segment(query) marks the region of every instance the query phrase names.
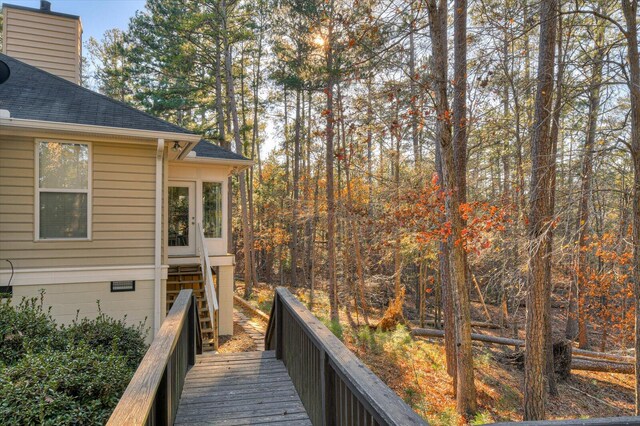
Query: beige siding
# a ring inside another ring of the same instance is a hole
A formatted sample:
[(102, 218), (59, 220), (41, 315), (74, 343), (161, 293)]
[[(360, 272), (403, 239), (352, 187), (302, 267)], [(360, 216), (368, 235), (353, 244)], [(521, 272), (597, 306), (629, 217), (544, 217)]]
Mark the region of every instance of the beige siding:
[(15, 58), (76, 83), (80, 84), (81, 68), (81, 25), (79, 19), (47, 14), (36, 11), (28, 11), (4, 6), (3, 52)]
[[(147, 281), (136, 281), (136, 288), (134, 292), (119, 292), (111, 293), (110, 288), (110, 282), (58, 284), (52, 285), (15, 286), (13, 290), (13, 301), (18, 302), (24, 297), (39, 297), (42, 290), (44, 290), (44, 304), (46, 308), (51, 307), (51, 314), (58, 324), (68, 324), (75, 319), (77, 314), (79, 318), (95, 318), (98, 313), (98, 299), (100, 303), (100, 308), (103, 313), (117, 319), (125, 319), (129, 325), (136, 325), (144, 321), (146, 328), (152, 329), (154, 311), (153, 306), (154, 296), (152, 279)], [(146, 339), (151, 339), (152, 331)]]
[[(35, 138), (0, 136), (0, 258), (11, 259), (16, 269), (137, 265), (149, 265), (154, 264), (155, 146), (129, 145), (92, 142), (92, 230), (91, 241), (35, 241), (34, 204), (35, 181), (34, 170)], [(0, 264), (0, 269), (5, 269), (7, 265)]]

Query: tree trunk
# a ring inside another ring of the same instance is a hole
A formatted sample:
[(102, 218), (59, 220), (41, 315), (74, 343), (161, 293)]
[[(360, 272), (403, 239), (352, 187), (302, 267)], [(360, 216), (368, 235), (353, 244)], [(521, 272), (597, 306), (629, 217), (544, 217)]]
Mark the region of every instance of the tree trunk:
[[(226, 25), (227, 21), (226, 12), (226, 1), (223, 0), (221, 8), (223, 27), (223, 45), (225, 53), (225, 66), (227, 85), (227, 93), (233, 126), (233, 131), (236, 148), (236, 152), (240, 154), (243, 153), (237, 109), (236, 104), (231, 62), (231, 52)], [(251, 240), (250, 225), (248, 216), (247, 201), (246, 172), (242, 171), (239, 176), (239, 183), (241, 199), (240, 202), (242, 220), (243, 236), (243, 246), (245, 269), (244, 273), (245, 287), (245, 292), (251, 293), (251, 289), (254, 283), (253, 280), (252, 249), (253, 241)]]
[[(447, 97), (447, 42), (446, 37), (447, 5), (445, 0), (429, 0), (428, 4), (429, 20), (431, 31), (436, 100), (436, 111), (438, 120), (437, 141), (441, 149), (445, 188), (449, 193), (445, 200), (445, 207), (447, 219), (451, 226), (450, 250), (449, 254), (451, 287), (454, 306), (454, 312), (456, 355), (456, 399), (458, 412), (465, 416), (473, 415), (477, 408), (473, 366), (470, 318), (469, 293), (467, 283), (467, 273), (464, 248), (462, 242), (463, 221), (460, 212), (460, 195), (453, 192), (459, 185), (456, 169), (454, 149), (451, 133), (451, 123)], [(462, 37), (459, 26), (466, 30), (466, 0), (457, 0), (454, 8), (456, 12), (455, 23), (457, 36)], [(458, 45), (462, 40), (456, 40)], [(462, 120), (458, 124), (465, 124)]]
[[(332, 321), (339, 321), (337, 284), (336, 273), (336, 252), (335, 205), (334, 182), (334, 115), (333, 106), (334, 75), (333, 30), (333, 22), (330, 20), (328, 32), (326, 51), (327, 78), (326, 95), (326, 183), (327, 209), (327, 236), (328, 276), (330, 307), (330, 315)], [(330, 1), (330, 13), (333, 13), (333, 0)]]
[[(575, 293), (571, 296), (577, 305), (577, 311), (572, 312), (567, 321), (577, 321), (579, 347), (585, 349), (589, 347), (587, 331), (587, 320), (585, 311), (587, 303), (585, 297), (588, 280), (586, 247), (589, 231), (590, 208), (589, 203), (591, 198), (593, 174), (593, 158), (600, 107), (600, 90), (602, 79), (603, 62), (605, 50), (604, 45), (604, 27), (601, 23), (597, 23), (595, 40), (597, 52), (592, 59), (591, 70), (591, 78), (588, 95), (589, 105), (587, 131), (582, 159), (581, 186), (578, 222), (577, 221), (578, 237)], [(567, 329), (576, 329), (572, 324), (567, 324)], [(571, 339), (575, 339), (576, 335), (566, 336)]]
[[(562, 107), (564, 101), (563, 96), (564, 61), (563, 50), (563, 37), (562, 18), (561, 14), (558, 19), (557, 56), (558, 54), (558, 69), (556, 81), (556, 96), (551, 125), (550, 136), (552, 147), (552, 157), (556, 159), (558, 151), (558, 140), (559, 136)], [(551, 311), (550, 306), (545, 309), (549, 314), (546, 318), (547, 340), (546, 375), (548, 383), (549, 393), (552, 396), (558, 396), (558, 390), (555, 372), (553, 344), (553, 330), (551, 318)], [(545, 300), (549, 303), (551, 302), (552, 282), (553, 229), (549, 229), (549, 243), (547, 249), (547, 254), (548, 260), (545, 273), (547, 284)], [(552, 160), (551, 169), (551, 186), (549, 192), (549, 204), (550, 216), (554, 218), (555, 212), (556, 190), (556, 162)]]
[[(453, 293), (451, 288), (449, 251), (448, 242), (441, 241), (439, 244), (438, 258), (439, 262), (440, 283), (442, 294), (442, 306), (444, 318), (445, 344), (445, 355), (448, 375), (453, 378), (454, 388), (454, 395), (456, 392), (456, 377), (457, 373), (456, 362), (455, 325), (453, 303)], [(442, 164), (440, 144), (436, 142), (435, 151), (435, 159), (439, 182), (444, 182), (444, 173)], [(446, 217), (442, 217), (442, 224), (446, 221)]]
[(297, 277), (298, 245), (298, 216), (299, 182), (300, 147), (301, 127), (301, 89), (296, 87), (296, 115), (295, 122), (294, 147), (293, 170), (293, 201), (292, 212), (291, 235), (291, 285), (296, 288), (298, 284)]
[(416, 72), (415, 61), (415, 44), (414, 40), (415, 36), (415, 19), (412, 12), (410, 24), (409, 41), (410, 45), (409, 60), (410, 87), (411, 121), (411, 132), (414, 156), (414, 163), (416, 168), (420, 162), (421, 158), (418, 129), (418, 120), (419, 116), (417, 102), (416, 80), (419, 77)]
[(557, 25), (557, 0), (542, 0), (540, 7), (540, 17), (541, 21), (538, 66), (538, 81), (535, 105), (534, 130), (531, 144), (532, 156), (532, 169), (530, 199), (530, 210), (528, 230), (529, 238), (529, 257), (526, 323), (526, 343), (524, 401), (524, 420), (540, 420), (545, 418), (545, 390), (544, 377), (546, 361), (547, 319), (549, 315), (550, 305), (546, 272), (549, 259), (549, 231), (551, 227), (550, 204), (551, 175), (552, 165), (552, 145), (549, 134), (554, 76), (555, 49)]
[[(215, 64), (216, 70), (215, 84), (216, 102), (216, 111), (218, 138), (219, 145), (226, 149), (230, 149), (230, 143), (226, 142), (225, 131), (225, 126), (222, 87), (222, 72), (221, 42), (216, 35), (215, 45), (216, 44)], [(227, 178), (227, 221), (226, 225), (227, 241), (227, 253), (234, 253), (232, 220), (233, 214), (232, 177)]]
[(640, 57), (638, 45), (638, 1), (630, 0), (622, 0), (622, 6), (627, 28), (625, 36), (627, 40), (628, 48), (627, 53), (629, 65), (629, 82), (631, 106), (631, 151), (634, 168), (633, 217), (633, 269), (635, 308), (635, 348), (636, 360), (635, 367), (636, 389), (636, 415), (640, 415)]

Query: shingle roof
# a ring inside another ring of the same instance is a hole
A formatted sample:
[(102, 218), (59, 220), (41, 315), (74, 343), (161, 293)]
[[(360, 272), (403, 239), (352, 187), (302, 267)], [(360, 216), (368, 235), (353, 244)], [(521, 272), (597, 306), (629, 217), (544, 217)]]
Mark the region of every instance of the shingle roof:
[(192, 132), (138, 110), (128, 105), (92, 91), (6, 55), (0, 53), (0, 59), (8, 65), (12, 73), (7, 81), (0, 86), (0, 109), (8, 109), (12, 118), (59, 122), (165, 132), (192, 134)]
[[(0, 60), (5, 62), (11, 70), (11, 75), (5, 83), (0, 85), (0, 109), (9, 110), (12, 118), (80, 124), (153, 131), (189, 134), (194, 134), (185, 129), (136, 109), (126, 104), (87, 89), (1, 53)], [(243, 156), (216, 145), (209, 141), (202, 139), (193, 150), (198, 157), (215, 158), (229, 160), (249, 160)]]
[(249, 160), (243, 156), (221, 147), (207, 140), (203, 139), (191, 150), (199, 157), (215, 158), (233, 160)]

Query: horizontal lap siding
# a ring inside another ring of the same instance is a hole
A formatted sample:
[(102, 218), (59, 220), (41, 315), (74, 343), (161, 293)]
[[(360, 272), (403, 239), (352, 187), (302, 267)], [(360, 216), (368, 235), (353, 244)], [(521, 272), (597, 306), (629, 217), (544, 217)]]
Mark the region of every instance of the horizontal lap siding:
[[(110, 292), (110, 282), (20, 286), (14, 286), (14, 300), (19, 301), (24, 297), (30, 298), (35, 297), (39, 298), (41, 289), (45, 291), (43, 301), (45, 309), (50, 307), (52, 316), (59, 324), (69, 324), (77, 317), (82, 318), (94, 318), (99, 314), (97, 301), (100, 300), (100, 310), (112, 317), (118, 319), (126, 319), (127, 324), (136, 325), (144, 321), (146, 328), (153, 327), (153, 309), (154, 295), (153, 288), (154, 284), (152, 280), (137, 281), (135, 291), (131, 292)], [(150, 341), (151, 335), (148, 335), (146, 340)]]
[[(155, 155), (155, 146), (136, 146), (96, 143), (92, 144), (93, 160), (92, 241), (48, 241), (34, 242), (34, 161), (35, 147), (33, 138), (0, 136), (0, 258), (8, 258), (20, 269), (63, 267), (119, 266), (124, 265), (148, 265), (154, 263)], [(4, 269), (6, 265), (0, 265)]]
[(71, 81), (78, 82), (80, 75), (80, 25), (78, 20), (69, 18), (16, 9), (7, 6), (6, 11), (6, 35), (4, 53)]

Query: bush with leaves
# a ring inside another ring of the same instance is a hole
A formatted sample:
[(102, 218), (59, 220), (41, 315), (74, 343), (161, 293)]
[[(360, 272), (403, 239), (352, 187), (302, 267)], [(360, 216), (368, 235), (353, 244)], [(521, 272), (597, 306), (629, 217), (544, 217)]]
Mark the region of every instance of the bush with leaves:
[(146, 352), (146, 345), (143, 337), (148, 333), (143, 322), (135, 326), (128, 326), (124, 319), (120, 320), (116, 320), (106, 315), (100, 311), (98, 316), (94, 319), (83, 318), (74, 320), (70, 325), (62, 328), (64, 334), (68, 341), (74, 343), (85, 342), (91, 347), (107, 352), (115, 350), (125, 357), (127, 363), (130, 367), (135, 369)]
[(106, 351), (102, 348), (92, 348), (82, 342), (76, 345), (71, 345), (64, 351), (48, 348), (38, 353), (29, 353), (14, 365), (6, 368), (0, 375), (0, 416), (5, 424), (25, 425), (33, 424), (70, 425), (74, 424), (93, 425), (100, 425), (105, 423), (131, 378), (132, 372), (124, 356), (115, 351)]
[(122, 320), (115, 320), (100, 312), (96, 319), (76, 319), (70, 326), (58, 327), (48, 311), (43, 308), (43, 294), (40, 299), (24, 299), (15, 306), (6, 301), (0, 301), (0, 417), (2, 424), (15, 425), (31, 424), (58, 425), (95, 425), (104, 424), (127, 386), (146, 350), (144, 324), (129, 326)]
[(42, 303), (43, 293), (38, 301), (38, 298), (24, 299), (16, 306), (11, 305), (10, 299), (0, 299), (0, 364), (11, 365), (19, 360), (26, 352), (36, 352), (48, 347), (60, 348), (64, 346), (62, 337), (55, 322), (52, 318), (49, 311), (44, 309)]

